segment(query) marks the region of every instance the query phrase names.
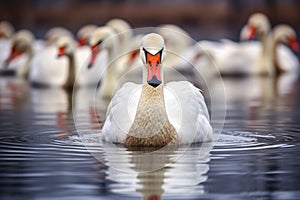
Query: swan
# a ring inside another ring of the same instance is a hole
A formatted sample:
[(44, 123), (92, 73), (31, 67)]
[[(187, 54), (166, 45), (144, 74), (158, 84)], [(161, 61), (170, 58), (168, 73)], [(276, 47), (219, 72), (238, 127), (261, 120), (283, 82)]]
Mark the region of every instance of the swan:
[[(297, 56), (296, 57), (290, 49), (297, 51), (299, 50), (298, 44), (296, 38), (297, 37), (295, 32), (291, 26), (284, 24), (280, 24), (275, 26), (272, 31), (268, 35), (266, 39), (261, 39), (260, 42), (252, 42), (245, 46), (244, 47), (243, 52), (249, 52), (249, 57), (248, 61), (252, 64), (250, 65), (255, 66), (253, 73), (263, 75), (277, 75), (284, 72), (293, 72), (298, 73), (299, 63)], [(253, 28), (248, 28), (248, 33)]]
[(122, 19), (118, 18), (113, 18), (106, 23), (106, 27), (107, 26), (113, 29), (113, 30), (116, 34), (118, 47), (116, 53), (119, 57), (118, 58), (118, 71), (122, 74), (126, 73), (131, 67), (130, 68), (127, 66), (135, 66), (139, 64), (140, 64), (138, 57), (139, 51), (139, 43), (141, 39), (142, 35), (138, 35), (134, 36), (132, 29), (129, 23), (126, 21)]
[(123, 71), (118, 68), (117, 56), (118, 40), (115, 33), (112, 28), (105, 26), (96, 29), (92, 34), (90, 40), (90, 45), (92, 52), (92, 54), (90, 58), (90, 62), (88, 66), (89, 70), (93, 66), (102, 67), (105, 71), (100, 75), (101, 77), (100, 94), (103, 99), (110, 99), (115, 91), (117, 86), (119, 76), (120, 76)]
[(57, 42), (60, 37), (68, 37), (73, 38), (72, 34), (64, 28), (60, 27), (54, 27), (48, 31), (45, 35), (45, 48), (41, 50), (35, 54), (30, 65), (29, 78), (30, 83), (34, 86), (41, 87), (60, 87), (65, 84), (67, 78), (68, 72), (68, 68), (63, 66), (68, 66), (69, 62), (66, 57), (58, 58)]
[(97, 85), (98, 81), (98, 74), (102, 73), (102, 69), (98, 70), (99, 68), (100, 67), (95, 67), (89, 71), (86, 66), (88, 65), (88, 58), (90, 54), (89, 48), (85, 49), (75, 47), (75, 42), (72, 38), (68, 37), (62, 37), (58, 39), (57, 43), (58, 53), (58, 57), (67, 57), (68, 61), (68, 67), (67, 77), (66, 81), (63, 86), (65, 88), (79, 87), (88, 86), (93, 86)]
[(1, 21), (0, 24), (0, 68), (1, 68), (5, 65), (5, 61), (8, 57), (10, 52), (11, 44), (11, 38), (14, 32), (14, 28), (13, 27), (9, 22), (5, 21)]
[(26, 30), (20, 30), (13, 36), (11, 45), (11, 49), (8, 57), (6, 58), (4, 66), (4, 70), (13, 71), (17, 76), (22, 77), (27, 77), (31, 60), (34, 54), (33, 44), (34, 42), (34, 37), (32, 33), (30, 31)]
[(109, 105), (107, 112), (107, 117), (102, 130), (103, 140), (115, 143), (121, 143), (130, 146), (164, 146), (170, 143), (181, 143), (185, 144), (195, 142), (207, 141), (212, 139), (212, 128), (209, 122), (209, 114), (203, 97), (198, 88), (194, 87), (191, 83), (186, 81), (170, 82), (164, 86), (162, 68), (166, 50), (163, 38), (155, 32), (144, 36), (141, 43), (140, 52), (140, 56), (144, 64), (143, 73), (143, 84), (127, 83), (120, 88), (113, 97)]
[(289, 49), (289, 48), (281, 44), (286, 44), (294, 50), (297, 50), (296, 35), (292, 28), (287, 25), (277, 25), (271, 33), (270, 28), (270, 23), (267, 17), (261, 13), (256, 13), (251, 15), (246, 26), (244, 26), (241, 32), (241, 40), (251, 39), (257, 36), (260, 41), (244, 41), (239, 43), (228, 40), (221, 40), (221, 42), (202, 41), (198, 42), (198, 52), (200, 56), (205, 56), (209, 55), (213, 62), (203, 63), (203, 59), (199, 60), (201, 67), (209, 68), (209, 65), (215, 64), (222, 75), (271, 75), (271, 76), (278, 73), (291, 71), (296, 73), (298, 70), (299, 62), (297, 58)]
[[(89, 43), (90, 38), (92, 34), (97, 28), (97, 26), (90, 24), (88, 24), (79, 29), (78, 33), (77, 34), (77, 48), (72, 50), (75, 55), (76, 74), (76, 85), (79, 86), (96, 86), (99, 81), (99, 74), (102, 74), (105, 68), (101, 66), (97, 66), (92, 68), (93, 69), (87, 69), (88, 62), (91, 55)], [(101, 55), (100, 61), (102, 59), (101, 63), (102, 62), (107, 60), (106, 55)]]

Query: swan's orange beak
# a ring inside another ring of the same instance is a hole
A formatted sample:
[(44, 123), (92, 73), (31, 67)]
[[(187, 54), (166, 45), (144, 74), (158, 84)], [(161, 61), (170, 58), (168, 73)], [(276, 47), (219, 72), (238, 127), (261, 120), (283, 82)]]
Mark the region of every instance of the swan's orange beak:
[(148, 71), (148, 75), (147, 80), (148, 84), (154, 87), (156, 87), (162, 83), (161, 74), (160, 75), (161, 62), (161, 58), (162, 50), (157, 53), (158, 54), (153, 55), (151, 54), (145, 50), (147, 67)]
[(21, 55), (23, 53), (21, 51), (17, 50), (15, 46), (13, 45), (11, 49), (10, 55), (9, 56), (6, 60), (5, 63), (6, 61), (6, 65), (7, 64), (13, 60)]
[(90, 69), (94, 64), (97, 56), (100, 51), (99, 45), (97, 44), (90, 47), (90, 48), (92, 52), (91, 55), (90, 61), (88, 65), (88, 69)]
[(87, 40), (84, 38), (80, 37), (77, 39), (77, 43), (78, 47), (82, 47), (86, 45), (87, 45)]
[(250, 24), (249, 26), (248, 24), (248, 34), (247, 39), (250, 40), (251, 40), (255, 37), (257, 29), (256, 31), (256, 27)]
[(295, 38), (289, 38), (288, 41), (289, 46), (295, 51), (298, 52), (299, 50), (299, 46)]
[(57, 57), (59, 58), (65, 55), (65, 47), (63, 46), (58, 48), (58, 52)]

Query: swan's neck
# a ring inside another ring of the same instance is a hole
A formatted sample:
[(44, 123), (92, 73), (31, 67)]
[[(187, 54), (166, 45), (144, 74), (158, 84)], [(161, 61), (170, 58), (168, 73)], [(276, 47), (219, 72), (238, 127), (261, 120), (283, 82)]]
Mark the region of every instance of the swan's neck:
[(127, 136), (125, 142), (126, 145), (131, 146), (164, 146), (171, 142), (175, 142), (177, 137), (176, 131), (172, 124), (169, 122), (165, 106), (163, 88), (162, 84), (156, 87), (153, 87), (147, 84), (144, 84), (142, 90), (141, 97), (140, 97), (135, 118)]
[(274, 67), (275, 72), (274, 70), (275, 75), (279, 75), (280, 74), (284, 71), (281, 66), (280, 66), (278, 57), (277, 48), (280, 43), (280, 41), (273, 36), (272, 35), (272, 40), (270, 46), (271, 44), (271, 56), (270, 58)]
[(271, 38), (272, 38), (271, 34), (264, 34), (260, 37), (261, 47), (261, 56), (257, 65), (257, 74), (262, 75), (271, 75), (273, 72), (271, 60), (272, 55), (271, 50), (271, 44), (270, 44), (272, 40)]
[(25, 68), (24, 75), (22, 75), (26, 78), (28, 78), (29, 74), (29, 69), (30, 63), (33, 57), (33, 49), (31, 45), (30, 45), (26, 51), (27, 56), (28, 56), (25, 64)]
[(116, 72), (114, 64), (110, 64), (112, 65), (108, 66), (105, 72), (103, 79), (101, 83), (100, 90), (101, 97), (105, 99), (111, 99), (115, 90), (117, 86), (118, 78), (116, 74)]
[(101, 97), (105, 99), (111, 99), (115, 90), (117, 86), (118, 78), (116, 60), (118, 59), (116, 56), (116, 45), (114, 42), (113, 45), (109, 48), (107, 49), (108, 57), (108, 66), (106, 69), (101, 83), (100, 90)]
[(64, 85), (62, 86), (67, 89), (72, 89), (74, 85), (75, 81), (76, 72), (75, 71), (75, 56), (73, 51), (72, 53), (68, 54), (67, 57), (69, 61), (69, 67), (66, 81)]

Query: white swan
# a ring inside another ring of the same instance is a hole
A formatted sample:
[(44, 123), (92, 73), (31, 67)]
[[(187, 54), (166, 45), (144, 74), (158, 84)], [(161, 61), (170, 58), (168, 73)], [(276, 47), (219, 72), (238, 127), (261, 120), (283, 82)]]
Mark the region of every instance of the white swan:
[(132, 29), (129, 23), (126, 21), (122, 19), (118, 18), (113, 18), (106, 23), (106, 26), (112, 28), (116, 35), (117, 39), (117, 48), (116, 53), (118, 56), (118, 61), (117, 70), (119, 74), (123, 74), (127, 72), (133, 66), (139, 65), (140, 63), (140, 59), (138, 59), (139, 49), (139, 43), (141, 39), (142, 35), (138, 35), (134, 36)]
[(249, 17), (247, 25), (242, 29), (241, 34), (241, 39), (252, 39), (256, 36), (259, 40), (259, 42), (242, 42), (242, 49), (243, 53), (247, 54), (248, 58), (247, 62), (252, 66), (254, 66), (252, 73), (254, 74), (267, 75), (271, 75), (276, 74), (282, 72), (286, 72), (291, 71), (296, 72), (299, 64), (297, 57), (285, 46), (280, 44), (285, 44), (294, 50), (298, 50), (297, 49), (296, 35), (294, 31), (291, 26), (285, 25), (277, 25), (271, 32), (270, 27), (270, 23), (266, 15), (259, 13), (255, 13)]
[[(88, 70), (87, 67), (89, 59), (90, 53), (89, 47), (83, 48), (84, 47), (78, 48), (75, 47), (75, 42), (72, 38), (66, 37), (62, 37), (57, 40), (58, 53), (58, 57), (62, 57), (66, 56), (68, 60), (68, 64), (69, 64), (67, 67), (68, 69), (66, 82), (64, 83), (63, 87), (67, 88), (97, 85), (98, 81), (98, 76), (102, 73), (102, 69), (98, 67), (97, 66), (92, 69)], [(63, 67), (65, 66), (60, 66)]]
[(104, 26), (105, 27), (100, 27), (95, 30), (92, 34), (90, 40), (90, 44), (92, 52), (90, 62), (88, 68), (92, 68), (92, 66), (103, 68), (105, 70), (102, 74), (98, 74), (102, 79), (100, 87), (100, 94), (102, 98), (106, 99), (110, 99), (114, 93), (116, 89), (119, 77), (123, 72), (118, 66), (118, 59), (117, 54), (118, 40), (114, 31), (110, 27)]
[(10, 52), (11, 44), (11, 38), (14, 32), (14, 28), (13, 27), (9, 22), (5, 21), (1, 21), (0, 24), (0, 68), (1, 68), (5, 65), (5, 61), (8, 57)]
[(67, 65), (68, 67), (69, 62), (67, 58), (58, 58), (57, 53), (58, 55), (58, 50), (56, 45), (58, 38), (63, 37), (71, 37), (72, 39), (72, 34), (67, 30), (63, 28), (59, 27), (54, 27), (47, 32), (45, 36), (45, 43), (46, 47), (40, 51), (36, 53), (32, 60), (30, 67), (29, 76), (29, 80), (33, 86), (54, 87), (60, 87), (64, 85), (66, 81), (68, 74), (68, 70)]
[(271, 75), (278, 74), (282, 72), (293, 72), (297, 73), (299, 70), (299, 62), (297, 56), (292, 53), (291, 49), (298, 52), (298, 45), (296, 41), (296, 34), (292, 27), (286, 25), (280, 24), (273, 28), (273, 32), (269, 33), (266, 39), (260, 39), (260, 42), (251, 42), (243, 46), (243, 50), (245, 53), (248, 52), (249, 56), (248, 62), (253, 66), (255, 66), (253, 73), (256, 74), (267, 75)]
[[(30, 76), (30, 81), (35, 85), (40, 85), (56, 87), (60, 87), (71, 88), (74, 86), (93, 86), (97, 84), (99, 80), (98, 74), (103, 72), (97, 67), (90, 70), (87, 69), (90, 54), (90, 50), (88, 46), (76, 47), (75, 42), (68, 31), (60, 28), (55, 28), (50, 30), (47, 34), (48, 42), (50, 46), (47, 47), (42, 51), (33, 59)], [(89, 40), (89, 33), (86, 29), (85, 31), (80, 30), (80, 33), (85, 32), (84, 33), (85, 39)], [(48, 41), (55, 42), (55, 45), (50, 43)], [(82, 37), (82, 34), (78, 35)], [(58, 59), (58, 54), (60, 55)], [(52, 33), (53, 35), (49, 34)]]
[(162, 70), (162, 66), (166, 50), (163, 39), (160, 35), (152, 33), (143, 37), (140, 49), (140, 56), (144, 64), (143, 73), (143, 84), (128, 83), (124, 84), (122, 88), (118, 90), (112, 99), (108, 108), (107, 117), (102, 130), (104, 140), (116, 143), (122, 143), (131, 146), (164, 146), (170, 143), (187, 143), (211, 140), (212, 136), (212, 128), (209, 122), (209, 117), (207, 108), (203, 97), (198, 88), (194, 87), (191, 83), (186, 81), (174, 82), (170, 82), (164, 86)]
[[(97, 67), (90, 70), (86, 69), (88, 64), (90, 53), (90, 49), (86, 46), (76, 48), (75, 42), (72, 37), (69, 37), (69, 34), (65, 34), (68, 32), (56, 28), (53, 30), (59, 30), (54, 32), (54, 37), (50, 33), (50, 38), (55, 38), (56, 44), (47, 47), (37, 55), (34, 57), (31, 68), (30, 77), (30, 81), (35, 85), (40, 85), (54, 87), (59, 87), (70, 88), (74, 86), (80, 86), (78, 87), (96, 85), (98, 82), (98, 74), (103, 72)], [(87, 37), (88, 33), (84, 32)], [(60, 32), (63, 35), (59, 35)]]
[[(264, 14), (256, 13), (251, 15), (246, 26), (241, 30), (241, 39), (250, 39), (257, 36), (260, 42), (254, 41), (248, 42), (244, 41), (240, 43), (234, 42), (227, 40), (223, 40), (219, 42), (201, 41), (197, 44), (202, 48), (198, 48), (200, 55), (204, 55), (209, 54), (213, 62), (218, 68), (221, 74), (226, 75), (240, 74), (253, 75), (272, 75), (278, 72), (289, 71), (297, 72), (298, 70), (299, 62), (296, 56), (285, 46), (281, 43), (289, 45), (293, 49), (297, 49), (296, 35), (292, 28), (286, 25), (277, 25), (270, 34), (270, 24), (268, 19)], [(209, 68), (212, 63), (205, 63), (205, 67)], [(200, 59), (198, 65), (203, 65), (203, 59)]]
[(26, 30), (20, 30), (14, 35), (12, 40), (10, 53), (6, 60), (3, 68), (10, 71), (14, 71), (17, 76), (23, 77), (27, 77), (31, 60), (34, 54), (33, 44), (34, 42), (34, 37), (32, 33), (30, 31)]

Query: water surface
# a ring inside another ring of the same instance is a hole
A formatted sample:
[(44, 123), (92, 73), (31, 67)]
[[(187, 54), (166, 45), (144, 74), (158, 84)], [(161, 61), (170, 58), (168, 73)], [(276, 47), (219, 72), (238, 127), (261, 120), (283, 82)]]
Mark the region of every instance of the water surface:
[[(155, 154), (145, 154), (122, 147), (115, 148), (100, 146), (97, 141), (101, 126), (105, 118), (103, 104), (93, 101), (94, 89), (84, 88), (77, 90), (72, 94), (61, 89), (38, 89), (30, 87), (26, 81), (16, 78), (0, 77), (0, 193), (1, 199), (147, 199), (249, 199), (300, 199), (299, 173), (300, 139), (300, 98), (299, 80), (295, 80), (291, 84), (285, 85), (279, 81), (266, 78), (223, 79), (226, 96), (226, 119), (224, 127), (215, 144), (201, 144), (189, 146), (179, 146), (165, 149)], [(223, 124), (222, 114), (225, 110), (223, 106), (214, 106), (215, 115), (213, 123)], [(220, 91), (219, 84), (213, 83), (210, 89), (211, 96)]]

